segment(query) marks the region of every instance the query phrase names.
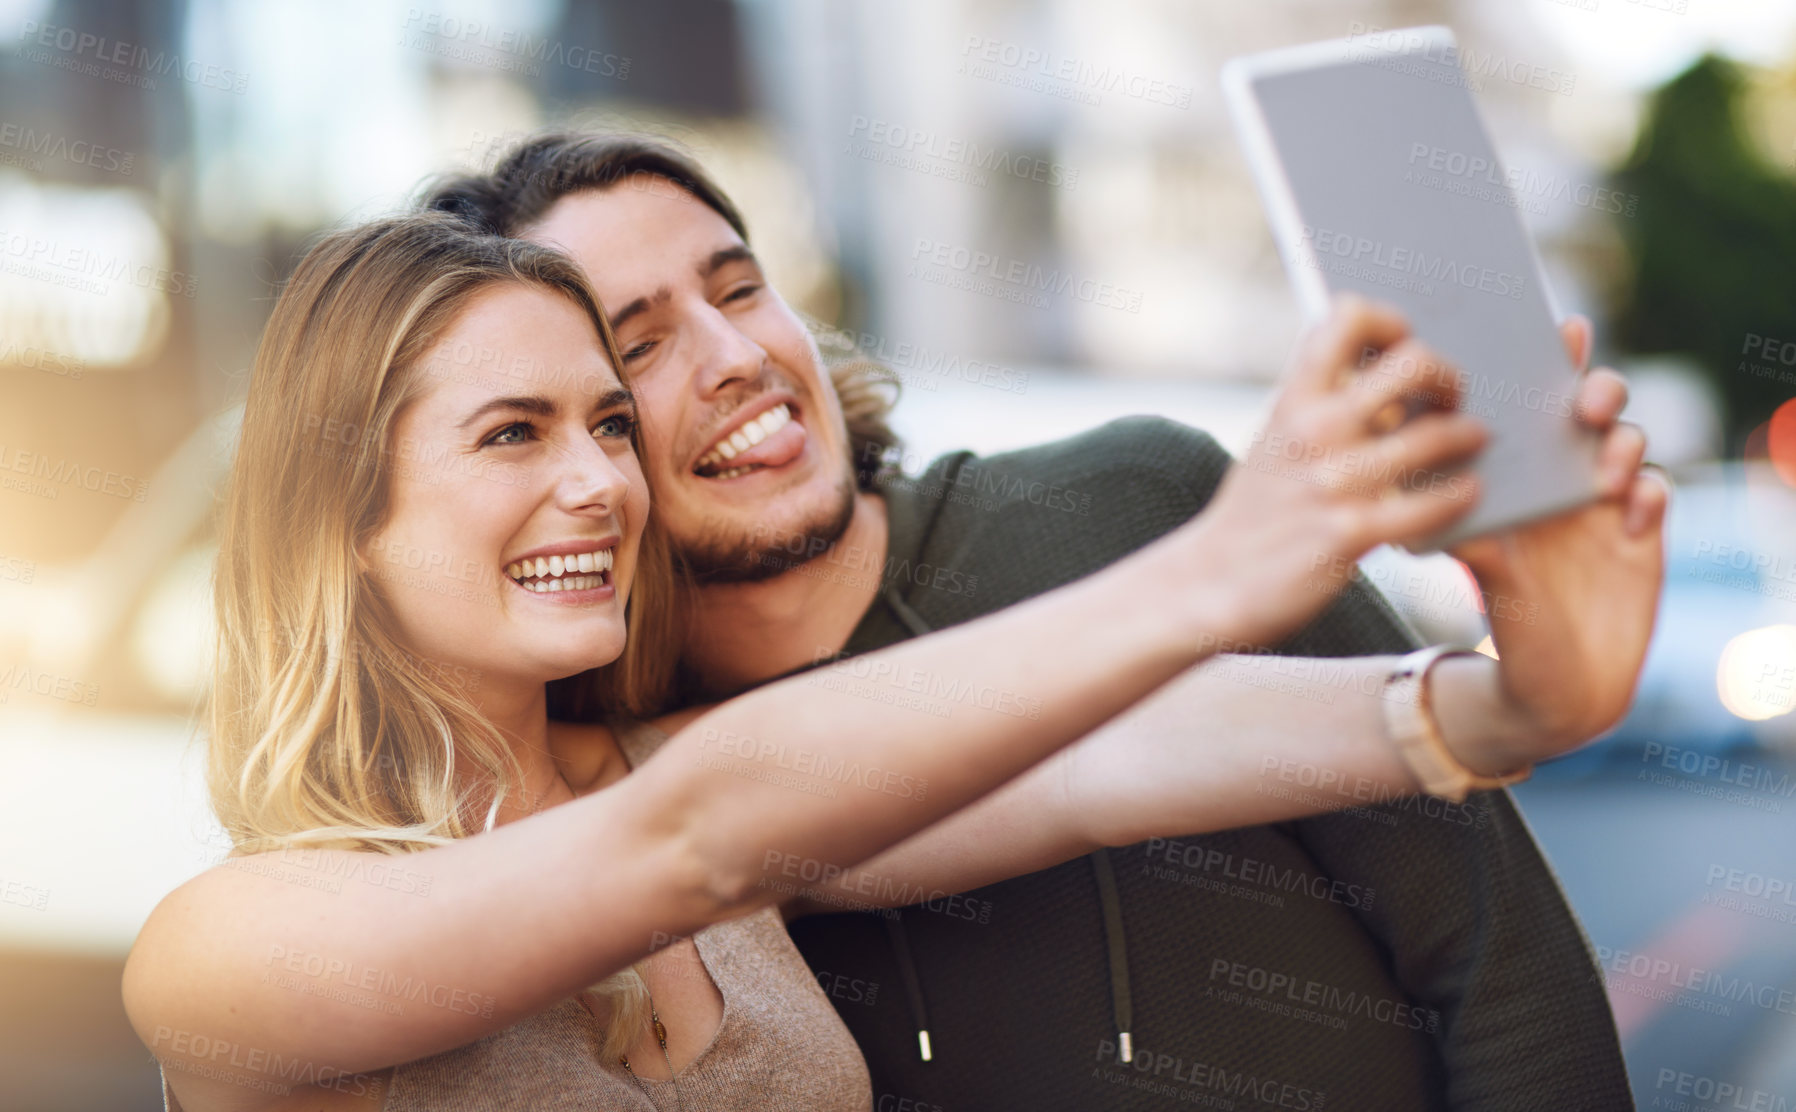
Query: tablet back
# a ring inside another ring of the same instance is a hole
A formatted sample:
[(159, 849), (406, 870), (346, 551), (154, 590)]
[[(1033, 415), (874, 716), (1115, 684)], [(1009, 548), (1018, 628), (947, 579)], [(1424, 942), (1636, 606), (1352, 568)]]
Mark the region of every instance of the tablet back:
[(1461, 408), (1485, 419), (1493, 432), (1488, 449), (1473, 465), (1484, 489), (1478, 508), (1431, 548), (1580, 504), (1595, 495), (1598, 437), (1575, 422), (1573, 412), (1578, 376), (1562, 345), (1537, 254), (1460, 68), (1452, 33), (1444, 28), (1418, 28), (1365, 39), (1301, 47), (1235, 60), (1224, 69), (1225, 88), (1287, 267), (1308, 318), (1320, 319), (1332, 293), (1351, 291), (1392, 303), (1407, 315), (1416, 334), (1460, 368), (1464, 387)]

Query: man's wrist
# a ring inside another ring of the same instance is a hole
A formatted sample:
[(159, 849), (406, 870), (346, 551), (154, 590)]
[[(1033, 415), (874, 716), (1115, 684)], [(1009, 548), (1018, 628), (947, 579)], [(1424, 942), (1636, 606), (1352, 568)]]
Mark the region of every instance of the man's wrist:
[(1431, 669), (1428, 681), (1436, 721), (1446, 747), (1467, 768), (1481, 775), (1498, 776), (1533, 762), (1542, 745), (1542, 728), (1502, 690), (1498, 661), (1480, 654), (1451, 656), (1443, 659)]
[(1533, 768), (1530, 762), (1522, 762), (1499, 773), (1482, 772), (1467, 765), (1446, 743), (1435, 712), (1430, 680), (1437, 664), (1456, 657), (1479, 657), (1473, 650), (1442, 644), (1411, 652), (1398, 660), (1388, 675), (1383, 690), (1383, 708), (1387, 737), (1424, 792), (1459, 804), (1472, 792), (1502, 787), (1527, 778)]

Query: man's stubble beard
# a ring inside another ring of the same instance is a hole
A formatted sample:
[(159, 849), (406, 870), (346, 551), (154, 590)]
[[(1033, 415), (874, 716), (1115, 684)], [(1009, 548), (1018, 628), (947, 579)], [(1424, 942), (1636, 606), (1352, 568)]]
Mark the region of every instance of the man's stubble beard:
[(757, 583), (775, 578), (822, 554), (842, 537), (852, 520), (856, 503), (857, 486), (851, 473), (842, 477), (832, 503), (820, 507), (810, 520), (775, 536), (755, 529), (730, 537), (703, 537), (674, 540), (675, 554), (684, 572), (698, 585)]

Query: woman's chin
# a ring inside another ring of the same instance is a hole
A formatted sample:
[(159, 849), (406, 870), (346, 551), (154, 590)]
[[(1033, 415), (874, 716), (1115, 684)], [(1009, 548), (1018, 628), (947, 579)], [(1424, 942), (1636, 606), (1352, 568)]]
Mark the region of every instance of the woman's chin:
[(488, 629), (479, 659), (464, 659), (473, 683), (483, 686), (547, 683), (614, 664), (622, 654), (627, 638), (623, 624), (607, 622), (582, 630), (561, 630), (548, 637), (539, 625), (529, 637), (495, 637)]
[(543, 682), (547, 683), (574, 678), (594, 671), (614, 662), (615, 658), (583, 667), (575, 667), (557, 671), (553, 674), (545, 676)]
[(558, 653), (551, 661), (546, 661), (545, 682), (565, 678), (608, 666), (615, 663), (622, 654), (625, 638), (621, 631), (614, 637), (605, 637), (603, 642), (577, 648), (564, 653)]

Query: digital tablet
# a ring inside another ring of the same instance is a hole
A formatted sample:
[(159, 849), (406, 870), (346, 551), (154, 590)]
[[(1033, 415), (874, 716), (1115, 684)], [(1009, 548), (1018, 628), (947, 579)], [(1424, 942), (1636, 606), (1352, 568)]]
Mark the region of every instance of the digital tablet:
[(1419, 27), (1289, 48), (1232, 60), (1222, 69), (1225, 93), (1285, 265), (1307, 319), (1322, 319), (1334, 294), (1350, 291), (1393, 304), (1407, 316), (1414, 334), (1456, 365), (1462, 377), (1461, 408), (1484, 419), (1492, 434), (1487, 448), (1471, 466), (1483, 486), (1479, 505), (1452, 530), (1415, 549), (1423, 552), (1579, 505), (1596, 496), (1599, 435), (1576, 423), (1573, 411), (1579, 377), (1563, 346), (1538, 256), (1462, 71), (1453, 32), (1444, 27)]

